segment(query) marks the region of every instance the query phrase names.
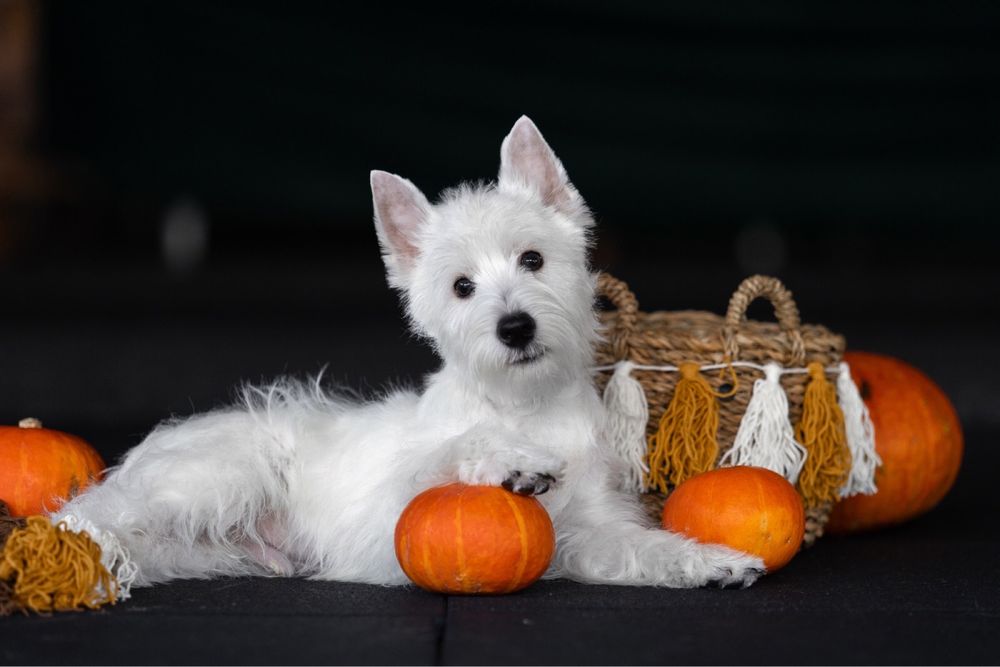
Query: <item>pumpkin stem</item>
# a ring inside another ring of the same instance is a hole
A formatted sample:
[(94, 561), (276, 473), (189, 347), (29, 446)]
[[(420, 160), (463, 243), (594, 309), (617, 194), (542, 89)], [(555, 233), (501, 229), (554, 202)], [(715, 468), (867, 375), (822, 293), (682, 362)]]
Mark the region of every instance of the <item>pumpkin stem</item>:
[(31, 417), (21, 419), (18, 423), (19, 428), (42, 428), (42, 423), (38, 418)]

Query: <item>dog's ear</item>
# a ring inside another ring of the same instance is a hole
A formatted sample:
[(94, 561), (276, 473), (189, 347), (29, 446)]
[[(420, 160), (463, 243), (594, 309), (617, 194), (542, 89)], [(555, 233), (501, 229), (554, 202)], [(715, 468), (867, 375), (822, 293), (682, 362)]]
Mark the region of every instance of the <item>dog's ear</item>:
[(376, 230), (388, 271), (389, 284), (395, 287), (403, 287), (419, 253), (419, 240), (420, 230), (427, 222), (431, 206), (421, 191), (408, 180), (388, 172), (373, 170), (370, 175), (370, 180), (374, 206)]
[(582, 205), (582, 199), (570, 182), (561, 162), (549, 146), (534, 123), (526, 116), (521, 116), (502, 142), (499, 182), (501, 188), (527, 186), (535, 191), (546, 205), (552, 206), (571, 214), (577, 212)]

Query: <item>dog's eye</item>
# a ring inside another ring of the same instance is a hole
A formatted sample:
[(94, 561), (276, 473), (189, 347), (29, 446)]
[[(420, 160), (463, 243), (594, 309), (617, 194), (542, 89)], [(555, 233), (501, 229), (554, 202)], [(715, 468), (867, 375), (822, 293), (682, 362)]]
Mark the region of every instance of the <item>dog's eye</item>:
[(530, 271), (537, 271), (543, 266), (543, 259), (541, 254), (535, 251), (530, 250), (523, 253), (520, 257), (519, 264)]
[(465, 298), (471, 295), (474, 291), (475, 285), (472, 281), (465, 277), (461, 277), (454, 283), (453, 287), (454, 291), (458, 297)]

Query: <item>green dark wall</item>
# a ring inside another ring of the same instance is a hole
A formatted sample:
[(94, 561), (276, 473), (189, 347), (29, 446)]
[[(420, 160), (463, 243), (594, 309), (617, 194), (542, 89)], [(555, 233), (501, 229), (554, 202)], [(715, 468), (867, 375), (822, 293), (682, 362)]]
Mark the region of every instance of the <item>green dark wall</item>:
[(156, 206), (181, 194), (194, 196), (216, 211), (219, 224), (279, 225), (290, 219), (329, 223), (368, 218), (367, 171), (375, 166), (408, 175), (430, 193), (463, 178), (488, 178), (495, 173), (499, 140), (518, 115), (526, 112), (540, 125), (599, 216), (631, 229), (695, 222), (728, 225), (763, 218), (785, 225), (812, 224), (952, 226), (996, 221), (1000, 215), (1000, 45), (996, 4), (837, 3), (615, 2), (457, 4), (447, 8), (369, 4), (347, 11), (341, 3), (122, 2), (48, 2), (45, 13), (45, 145), (48, 151), (81, 157), (112, 194)]

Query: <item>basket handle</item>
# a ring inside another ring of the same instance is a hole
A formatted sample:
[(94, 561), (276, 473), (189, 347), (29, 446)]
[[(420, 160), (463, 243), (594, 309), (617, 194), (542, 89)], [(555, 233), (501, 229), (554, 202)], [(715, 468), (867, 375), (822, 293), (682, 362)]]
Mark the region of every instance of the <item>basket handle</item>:
[(723, 330), (723, 340), (725, 352), (730, 360), (738, 359), (738, 331), (746, 320), (746, 311), (751, 302), (763, 296), (772, 303), (777, 321), (788, 340), (791, 348), (791, 353), (788, 363), (798, 366), (803, 365), (805, 360), (805, 348), (801, 331), (800, 315), (792, 294), (778, 278), (761, 275), (754, 275), (744, 280), (733, 294), (730, 300)]
[(635, 329), (638, 313), (638, 302), (635, 294), (631, 291), (626, 283), (608, 274), (603, 272), (598, 275), (597, 288), (598, 294), (604, 295), (617, 308), (618, 316), (615, 326), (609, 332), (609, 340), (616, 359), (622, 360), (628, 358), (629, 346), (629, 340)]

